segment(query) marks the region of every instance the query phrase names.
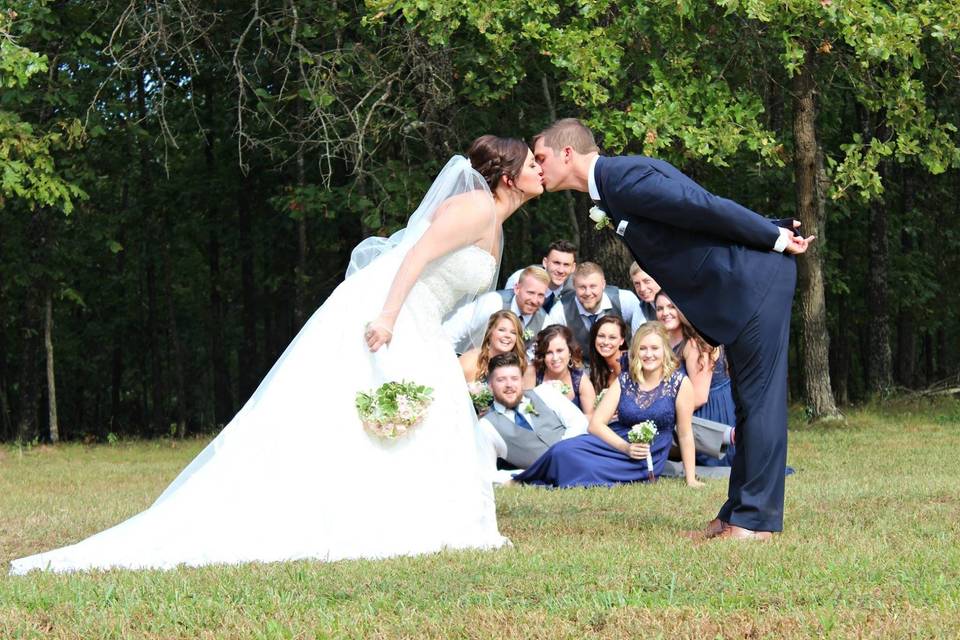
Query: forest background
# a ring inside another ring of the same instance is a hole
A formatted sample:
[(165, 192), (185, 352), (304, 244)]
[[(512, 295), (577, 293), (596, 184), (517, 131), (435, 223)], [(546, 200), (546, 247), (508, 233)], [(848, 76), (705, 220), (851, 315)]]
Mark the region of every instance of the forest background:
[[(577, 116), (595, 128), (605, 154), (640, 153), (667, 159), (713, 191), (771, 217), (795, 216), (818, 241), (801, 262), (791, 348), (791, 395), (811, 419), (835, 419), (845, 405), (902, 391), (960, 387), (960, 297), (950, 278), (960, 273), (960, 135), (960, 5), (953, 0), (540, 0), (258, 0), (218, 3), (195, 0), (110, 2), (3, 0), (0, 4), (0, 441), (95, 440), (209, 433), (229, 420), (312, 312), (342, 279), (350, 250), (363, 236), (388, 233), (402, 225), (443, 163), (482, 132), (529, 138), (556, 117)], [(549, 241), (567, 237), (580, 245), (579, 259), (601, 262), (610, 282), (628, 286), (629, 255), (612, 234), (596, 232), (585, 216), (590, 203), (580, 195), (546, 194), (508, 221), (501, 277), (540, 258)]]

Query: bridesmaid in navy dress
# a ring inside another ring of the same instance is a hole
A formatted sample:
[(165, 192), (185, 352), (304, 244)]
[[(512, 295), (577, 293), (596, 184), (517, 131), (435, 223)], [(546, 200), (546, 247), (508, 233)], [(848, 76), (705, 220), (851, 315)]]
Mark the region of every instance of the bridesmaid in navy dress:
[(674, 353), (680, 358), (681, 367), (691, 380), (694, 390), (695, 416), (730, 426), (729, 441), (724, 457), (720, 458), (700, 452), (696, 454), (697, 465), (707, 466), (730, 466), (736, 449), (733, 442), (735, 432), (733, 428), (736, 424), (735, 407), (725, 353), (722, 346), (713, 348), (699, 335), (686, 318), (664, 291), (659, 291), (655, 299), (657, 317), (666, 327)]
[(533, 365), (524, 372), (524, 389), (530, 389), (545, 382), (555, 382), (568, 386), (569, 390), (565, 395), (590, 419), (594, 409), (596, 394), (588, 376), (584, 373), (582, 353), (568, 327), (561, 325), (553, 325), (540, 330), (535, 341)]
[(617, 379), (621, 372), (628, 368), (628, 355), (624, 347), (627, 328), (625, 321), (618, 316), (610, 315), (599, 318), (591, 328), (589, 357), (590, 367), (590, 380), (597, 395), (607, 388)]
[[(652, 454), (654, 475), (659, 475), (666, 461), (675, 427), (678, 432), (687, 484), (694, 487), (703, 486), (695, 477), (694, 446), (691, 425), (693, 403), (691, 383), (678, 368), (678, 362), (670, 347), (666, 332), (659, 322), (647, 322), (639, 328), (631, 343), (629, 365), (607, 390), (590, 421), (588, 434), (561, 441), (551, 447), (525, 471), (514, 476), (515, 482), (559, 487), (602, 486), (649, 480), (646, 458), (648, 451)], [(650, 445), (629, 443), (626, 439), (630, 426), (648, 420), (655, 421), (658, 433)], [(620, 422), (607, 426), (614, 413), (619, 413)]]

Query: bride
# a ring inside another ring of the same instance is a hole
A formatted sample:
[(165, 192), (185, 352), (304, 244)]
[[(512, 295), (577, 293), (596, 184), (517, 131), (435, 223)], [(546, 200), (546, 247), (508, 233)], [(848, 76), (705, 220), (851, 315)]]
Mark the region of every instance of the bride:
[[(455, 354), (439, 328), (443, 315), (495, 285), (502, 242), (502, 225), (522, 204), (543, 192), (541, 171), (524, 142), (487, 135), (473, 142), (466, 158), (454, 156), (443, 169), (405, 229), (388, 239), (369, 239), (354, 249), (347, 277), (304, 326), (239, 413), (185, 469), (146, 511), (76, 544), (13, 561), (10, 573), (19, 574), (35, 569), (66, 571), (112, 568), (156, 568), (308, 558), (330, 560), (421, 554), (452, 548), (496, 548), (509, 542), (498, 533), (492, 489), (483, 461), (476, 420)], [(422, 423), (399, 440), (380, 440), (363, 431), (354, 403), (355, 394), (400, 378), (433, 387), (433, 400)]]

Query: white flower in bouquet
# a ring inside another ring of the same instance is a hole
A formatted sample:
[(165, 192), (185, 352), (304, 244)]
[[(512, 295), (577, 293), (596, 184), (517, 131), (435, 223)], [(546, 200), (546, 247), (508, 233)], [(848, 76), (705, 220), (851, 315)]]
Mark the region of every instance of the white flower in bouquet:
[(479, 414), (487, 410), (493, 401), (493, 395), (487, 384), (479, 381), (468, 383), (468, 389), (475, 411)]
[(387, 439), (394, 439), (404, 435), (421, 422), (432, 400), (433, 388), (405, 381), (383, 383), (378, 389), (356, 393), (355, 403), (360, 419), (365, 429), (374, 436)]
[(560, 380), (552, 380), (554, 381), (549, 381), (561, 394), (565, 395), (570, 394), (572, 390), (571, 386)]
[[(658, 429), (653, 421), (647, 420), (632, 426), (627, 435), (627, 440), (632, 444), (637, 443), (649, 445), (658, 433)], [(651, 481), (654, 480), (653, 464), (651, 452), (647, 449), (646, 460), (648, 472)]]

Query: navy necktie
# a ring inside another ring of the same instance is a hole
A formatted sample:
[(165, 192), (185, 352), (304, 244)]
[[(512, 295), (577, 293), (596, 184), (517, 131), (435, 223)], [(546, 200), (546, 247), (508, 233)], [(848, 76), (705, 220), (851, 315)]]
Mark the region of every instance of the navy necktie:
[(551, 292), (546, 297), (544, 302), (543, 307), (545, 311), (549, 312), (552, 307), (554, 303), (555, 297), (555, 293)]
[(587, 322), (587, 330), (591, 329), (595, 323), (599, 314), (586, 314)]
[(533, 431), (533, 429), (529, 422), (527, 421), (521, 413), (518, 406), (514, 411), (514, 421), (516, 425), (522, 428)]

